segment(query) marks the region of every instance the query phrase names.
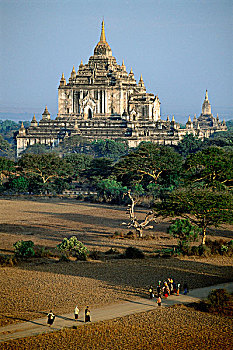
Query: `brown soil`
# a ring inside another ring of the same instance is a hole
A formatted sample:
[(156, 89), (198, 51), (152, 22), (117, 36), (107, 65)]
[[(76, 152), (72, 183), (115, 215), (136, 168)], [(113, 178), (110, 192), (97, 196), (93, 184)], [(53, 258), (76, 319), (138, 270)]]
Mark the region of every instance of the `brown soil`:
[(177, 306), (169, 308), (161, 308), (154, 311), (134, 315), (94, 324), (86, 325), (77, 329), (69, 329), (54, 333), (39, 335), (35, 337), (11, 341), (2, 344), (2, 349), (6, 350), (54, 349), (93, 349), (104, 350), (125, 349), (129, 350), (134, 349), (140, 350), (163, 349), (190, 349), (212, 349), (232, 349), (233, 337), (233, 323), (230, 318), (207, 314), (191, 310), (183, 306)]
[[(159, 279), (163, 279), (171, 276), (179, 283), (188, 282), (190, 288), (201, 287), (231, 280), (233, 275), (232, 258), (221, 256), (210, 258), (153, 258), (153, 250), (158, 248), (176, 245), (176, 240), (170, 238), (166, 231), (168, 221), (155, 225), (152, 231), (157, 238), (145, 240), (115, 239), (109, 237), (116, 231), (128, 232), (126, 228), (122, 228), (121, 223), (127, 220), (124, 207), (82, 203), (74, 200), (70, 201), (55, 199), (48, 200), (0, 200), (0, 215), (1, 253), (8, 254), (13, 253), (13, 243), (19, 240), (31, 240), (37, 245), (48, 247), (52, 249), (66, 236), (76, 235), (89, 249), (95, 249), (105, 251), (112, 247), (122, 251), (130, 245), (141, 249), (149, 256), (143, 260), (116, 260), (61, 263), (54, 259), (33, 259), (13, 267), (3, 267), (0, 271), (0, 325), (41, 317), (51, 309), (57, 314), (71, 312), (77, 303), (81, 308), (88, 304), (93, 307), (119, 301), (127, 297), (146, 296), (150, 284), (155, 285)], [(220, 231), (215, 230), (215, 237), (219, 237), (229, 240), (232, 233), (232, 227), (223, 227)], [(146, 210), (138, 209), (138, 217), (143, 218)]]

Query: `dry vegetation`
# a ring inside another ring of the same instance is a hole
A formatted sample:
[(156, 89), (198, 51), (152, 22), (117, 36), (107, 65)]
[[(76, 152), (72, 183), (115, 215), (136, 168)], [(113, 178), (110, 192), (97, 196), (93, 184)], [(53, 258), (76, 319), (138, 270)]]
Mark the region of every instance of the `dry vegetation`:
[[(129, 297), (146, 296), (149, 285), (169, 276), (182, 283), (186, 281), (191, 288), (206, 286), (232, 280), (233, 273), (232, 258), (222, 256), (207, 258), (194, 257), (165, 259), (153, 257), (153, 250), (176, 244), (176, 240), (170, 238), (166, 232), (169, 222), (154, 224), (153, 233), (157, 239), (149, 240), (115, 239), (111, 237), (115, 231), (128, 232), (121, 224), (126, 219), (125, 208), (113, 206), (83, 203), (72, 200), (67, 201), (58, 199), (36, 200), (15, 200), (0, 200), (0, 214), (1, 254), (13, 254), (13, 243), (18, 240), (31, 240), (37, 245), (53, 249), (65, 237), (75, 235), (90, 249), (105, 251), (111, 248), (117, 249), (122, 252), (127, 246), (134, 246), (141, 249), (147, 254), (147, 258), (142, 260), (116, 260), (77, 262), (59, 262), (55, 259), (33, 259), (13, 267), (2, 267), (0, 271), (0, 324), (2, 325), (43, 316), (51, 307), (55, 313), (66, 313), (72, 311), (76, 303), (82, 308), (88, 304), (92, 308), (109, 303), (116, 302)], [(222, 344), (229, 344), (229, 334), (232, 324), (217, 316), (209, 315), (179, 307), (164, 310), (158, 315), (159, 310), (152, 312), (101, 323), (84, 326), (77, 330), (65, 330), (55, 334), (43, 335), (25, 340), (14, 341), (5, 346), (6, 349), (73, 349), (76, 342), (76, 349), (85, 349), (84, 343), (88, 341), (88, 349), (133, 349), (182, 348), (182, 342), (186, 339), (190, 345), (199, 344), (194, 347), (204, 349), (202, 341), (206, 340), (206, 348), (212, 349), (210, 343), (218, 344), (217, 348), (222, 348)], [(214, 238), (232, 239), (232, 227), (226, 227), (214, 231)], [(145, 210), (136, 208), (139, 218), (144, 218)], [(119, 346), (113, 346), (113, 338)], [(197, 341), (192, 340), (196, 333)], [(140, 342), (134, 347), (140, 336)]]
[(161, 349), (203, 349), (226, 349), (224, 350), (232, 349), (233, 337), (233, 322), (228, 318), (203, 313), (191, 310), (183, 306), (178, 306), (169, 308), (161, 308), (154, 311), (134, 315), (109, 321), (101, 322), (95, 324), (85, 325), (76, 329), (68, 329), (53, 333), (41, 335), (24, 339), (11, 341), (7, 343), (2, 343), (2, 349), (14, 350), (49, 349), (93, 349), (104, 350), (125, 349), (129, 350), (134, 349), (142, 350)]

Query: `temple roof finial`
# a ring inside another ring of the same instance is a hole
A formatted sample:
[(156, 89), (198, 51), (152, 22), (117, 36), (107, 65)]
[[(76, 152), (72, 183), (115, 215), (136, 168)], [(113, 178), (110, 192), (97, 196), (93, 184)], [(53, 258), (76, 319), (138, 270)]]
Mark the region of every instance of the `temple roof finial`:
[(208, 100), (208, 91), (206, 90), (205, 96), (205, 100)]
[(102, 25), (101, 34), (100, 38), (100, 42), (106, 42), (105, 31), (104, 23), (104, 19), (103, 18)]

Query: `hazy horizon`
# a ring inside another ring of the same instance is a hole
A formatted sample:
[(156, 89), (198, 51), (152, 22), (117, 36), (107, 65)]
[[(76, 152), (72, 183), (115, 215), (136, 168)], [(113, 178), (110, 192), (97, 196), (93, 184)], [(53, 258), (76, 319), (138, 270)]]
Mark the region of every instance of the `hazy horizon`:
[(176, 120), (182, 123), (186, 122), (189, 115), (199, 115), (207, 88), (214, 117), (218, 112), (220, 119), (228, 120), (233, 118), (233, 73), (232, 69), (233, 53), (232, 28), (233, 24), (233, 2), (229, 0), (178, 1), (166, 0), (131, 0), (127, 1), (87, 0), (85, 2), (77, 0), (56, 1), (50, 0), (44, 1), (34, 0), (28, 1), (0, 0), (1, 10), (1, 90), (0, 119), (7, 115), (11, 115), (15, 118), (22, 113), (30, 120), (34, 113), (40, 119), (46, 104), (53, 120), (57, 114), (57, 90), (62, 72), (68, 81), (73, 65), (77, 71), (81, 58), (86, 64), (99, 38), (103, 15), (105, 20), (106, 38), (119, 65), (124, 60), (128, 73), (132, 67), (137, 82), (142, 74), (147, 90), (159, 96), (161, 103), (161, 116), (174, 115)]

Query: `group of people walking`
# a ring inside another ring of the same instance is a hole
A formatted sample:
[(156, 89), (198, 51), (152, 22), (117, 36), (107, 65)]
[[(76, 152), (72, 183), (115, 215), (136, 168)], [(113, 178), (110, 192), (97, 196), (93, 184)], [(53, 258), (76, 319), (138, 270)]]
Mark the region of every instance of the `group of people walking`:
[[(167, 296), (174, 295), (179, 295), (180, 293), (181, 285), (180, 283), (176, 283), (172, 278), (168, 278), (167, 280), (162, 281), (158, 281), (158, 283), (156, 289), (156, 294), (158, 306), (161, 306), (162, 299), (161, 301), (162, 295), (165, 299), (169, 297)], [(152, 285), (151, 285), (149, 289), (149, 293), (150, 299), (154, 298), (155, 296), (154, 289)], [(188, 292), (189, 291), (187, 283), (184, 283), (183, 289), (183, 293), (185, 296)]]
[[(55, 315), (53, 313), (51, 309), (47, 316), (48, 318), (47, 322), (50, 327), (53, 325), (55, 319)], [(91, 315), (90, 311), (89, 306), (87, 306), (84, 312), (84, 318), (85, 322), (91, 322)], [(79, 309), (77, 305), (74, 310), (74, 317), (75, 321), (77, 321), (79, 317)]]

